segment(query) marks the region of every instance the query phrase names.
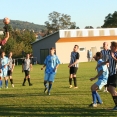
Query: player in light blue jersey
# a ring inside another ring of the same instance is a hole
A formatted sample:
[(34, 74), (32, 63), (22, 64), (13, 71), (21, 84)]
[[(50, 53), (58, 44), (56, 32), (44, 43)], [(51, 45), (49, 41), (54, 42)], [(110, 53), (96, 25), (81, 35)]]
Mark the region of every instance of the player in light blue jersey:
[(101, 52), (97, 52), (95, 58), (95, 59), (97, 62), (97, 64), (101, 66), (98, 67), (97, 70), (98, 74), (94, 77), (89, 79), (92, 81), (98, 78), (98, 81), (91, 86), (92, 95), (93, 101), (92, 105), (91, 103), (90, 106), (95, 107), (97, 107), (97, 103), (100, 104), (102, 104), (103, 103), (97, 91), (98, 90), (102, 89), (103, 86), (107, 84), (108, 76), (109, 72), (108, 74), (108, 70), (107, 65), (100, 65), (100, 64), (104, 62), (101, 58), (102, 58), (102, 56)]
[(1, 54), (0, 61), (0, 88), (2, 88), (2, 78), (6, 79), (5, 80), (5, 87), (8, 88), (8, 79), (7, 75), (8, 71), (8, 59), (9, 58), (5, 57), (5, 53), (4, 50)]
[[(57, 70), (58, 66), (59, 66), (60, 62), (58, 58), (54, 53), (55, 53), (55, 49), (53, 46), (50, 50), (50, 55), (47, 56), (44, 62), (44, 66), (40, 69), (43, 70), (44, 67), (46, 67), (45, 70), (44, 85), (45, 87), (44, 92), (45, 94), (47, 90), (47, 94), (50, 95), (50, 91), (52, 87), (52, 83), (54, 80)], [(47, 82), (49, 82), (49, 87), (47, 83)]]

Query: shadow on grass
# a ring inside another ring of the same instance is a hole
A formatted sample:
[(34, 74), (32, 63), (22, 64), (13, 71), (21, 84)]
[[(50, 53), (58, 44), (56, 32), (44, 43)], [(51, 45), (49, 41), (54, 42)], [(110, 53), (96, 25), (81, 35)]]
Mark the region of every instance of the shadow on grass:
[(61, 107), (61, 105), (58, 106), (60, 107), (56, 107), (56, 105), (36, 105), (39, 107), (33, 107), (33, 104), (32, 107), (25, 107), (21, 106), (21, 107), (10, 105), (4, 105), (6, 106), (1, 106), (0, 109), (0, 116), (55, 116), (53, 117), (57, 116), (61, 117), (59, 116), (94, 116), (92, 117), (96, 116), (99, 117), (99, 116), (103, 117), (101, 116), (117, 116), (117, 112), (109, 111), (105, 109), (101, 109), (87, 108), (80, 108), (72, 107), (72, 105), (65, 105), (65, 107)]

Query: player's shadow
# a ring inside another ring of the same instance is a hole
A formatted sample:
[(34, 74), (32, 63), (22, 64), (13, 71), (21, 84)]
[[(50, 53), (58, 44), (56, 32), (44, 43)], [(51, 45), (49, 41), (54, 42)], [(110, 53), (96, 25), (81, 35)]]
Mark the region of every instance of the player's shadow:
[(39, 105), (32, 105), (34, 106), (30, 105), (23, 106), (17, 105), (4, 105), (0, 106), (0, 116), (22, 116), (20, 117), (27, 116), (43, 116), (41, 117), (45, 116), (50, 117), (71, 116), (75, 116), (73, 117), (78, 116), (76, 117), (81, 116), (91, 116), (95, 117), (98, 116), (96, 117), (102, 116), (100, 117), (105, 116), (117, 116), (117, 112), (110, 111), (106, 109), (101, 109), (95, 108), (97, 109), (91, 108), (87, 108), (89, 107), (81, 108), (77, 106), (82, 106), (80, 105), (75, 105), (74, 107), (71, 105), (67, 105), (67, 104), (63, 107), (60, 105), (56, 105), (52, 104), (46, 105), (47, 104), (41, 105), (41, 104)]

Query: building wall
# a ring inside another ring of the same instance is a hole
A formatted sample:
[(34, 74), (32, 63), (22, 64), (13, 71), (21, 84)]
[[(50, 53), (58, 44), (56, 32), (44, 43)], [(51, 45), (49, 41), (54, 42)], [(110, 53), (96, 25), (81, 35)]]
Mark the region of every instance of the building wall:
[(41, 62), (40, 57), (40, 49), (50, 49), (51, 47), (55, 47), (55, 43), (58, 41), (59, 37), (59, 33), (58, 32), (53, 35), (51, 35), (46, 38), (40, 40), (32, 44), (33, 54), (34, 57), (37, 57), (37, 62), (40, 63)]
[[(82, 51), (79, 50), (80, 57), (79, 61), (82, 62), (87, 62), (88, 60), (87, 55), (87, 51), (91, 49), (91, 47), (96, 47), (97, 49), (97, 51), (101, 51), (101, 47), (103, 46), (103, 42), (108, 42), (110, 44), (110, 43), (112, 40), (101, 40), (103, 41), (88, 41), (80, 42), (82, 41), (78, 42), (66, 42), (56, 43), (56, 53), (59, 58), (61, 62), (61, 63), (65, 64), (63, 63), (69, 63), (70, 59), (70, 54), (73, 49), (74, 45), (79, 45), (79, 48), (86, 48), (84, 49), (86, 50)], [(113, 40), (114, 41), (117, 41), (117, 40)], [(110, 49), (110, 45), (109, 46)]]

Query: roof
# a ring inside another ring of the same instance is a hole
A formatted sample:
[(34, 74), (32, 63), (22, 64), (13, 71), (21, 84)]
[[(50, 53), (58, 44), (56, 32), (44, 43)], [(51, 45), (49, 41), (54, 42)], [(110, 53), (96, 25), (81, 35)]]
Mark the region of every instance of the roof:
[(99, 29), (79, 29), (65, 30), (60, 30), (59, 32), (60, 38), (64, 38), (79, 37), (89, 37), (104, 36), (117, 36), (117, 28), (103, 28)]
[[(83, 37), (109, 37), (117, 36), (117, 28), (102, 28), (100, 29), (74, 29), (60, 30), (43, 38), (39, 40), (34, 41), (36, 42), (30, 43), (33, 44), (48, 38), (48, 37), (53, 35), (59, 32), (59, 38), (61, 39), (62, 37), (62, 39), (66, 38), (66, 39), (69, 38), (73, 39), (71, 38), (76, 38), (82, 41), (84, 41), (80, 39)], [(66, 42), (65, 40), (63, 41)], [(103, 38), (99, 38), (101, 39)], [(59, 40), (58, 41), (59, 43)]]
[(59, 32), (60, 31), (56, 31), (56, 32), (46, 36), (44, 38), (40, 39), (37, 40), (30, 44), (33, 45), (35, 43), (36, 43), (45, 39), (46, 39), (51, 36)]

